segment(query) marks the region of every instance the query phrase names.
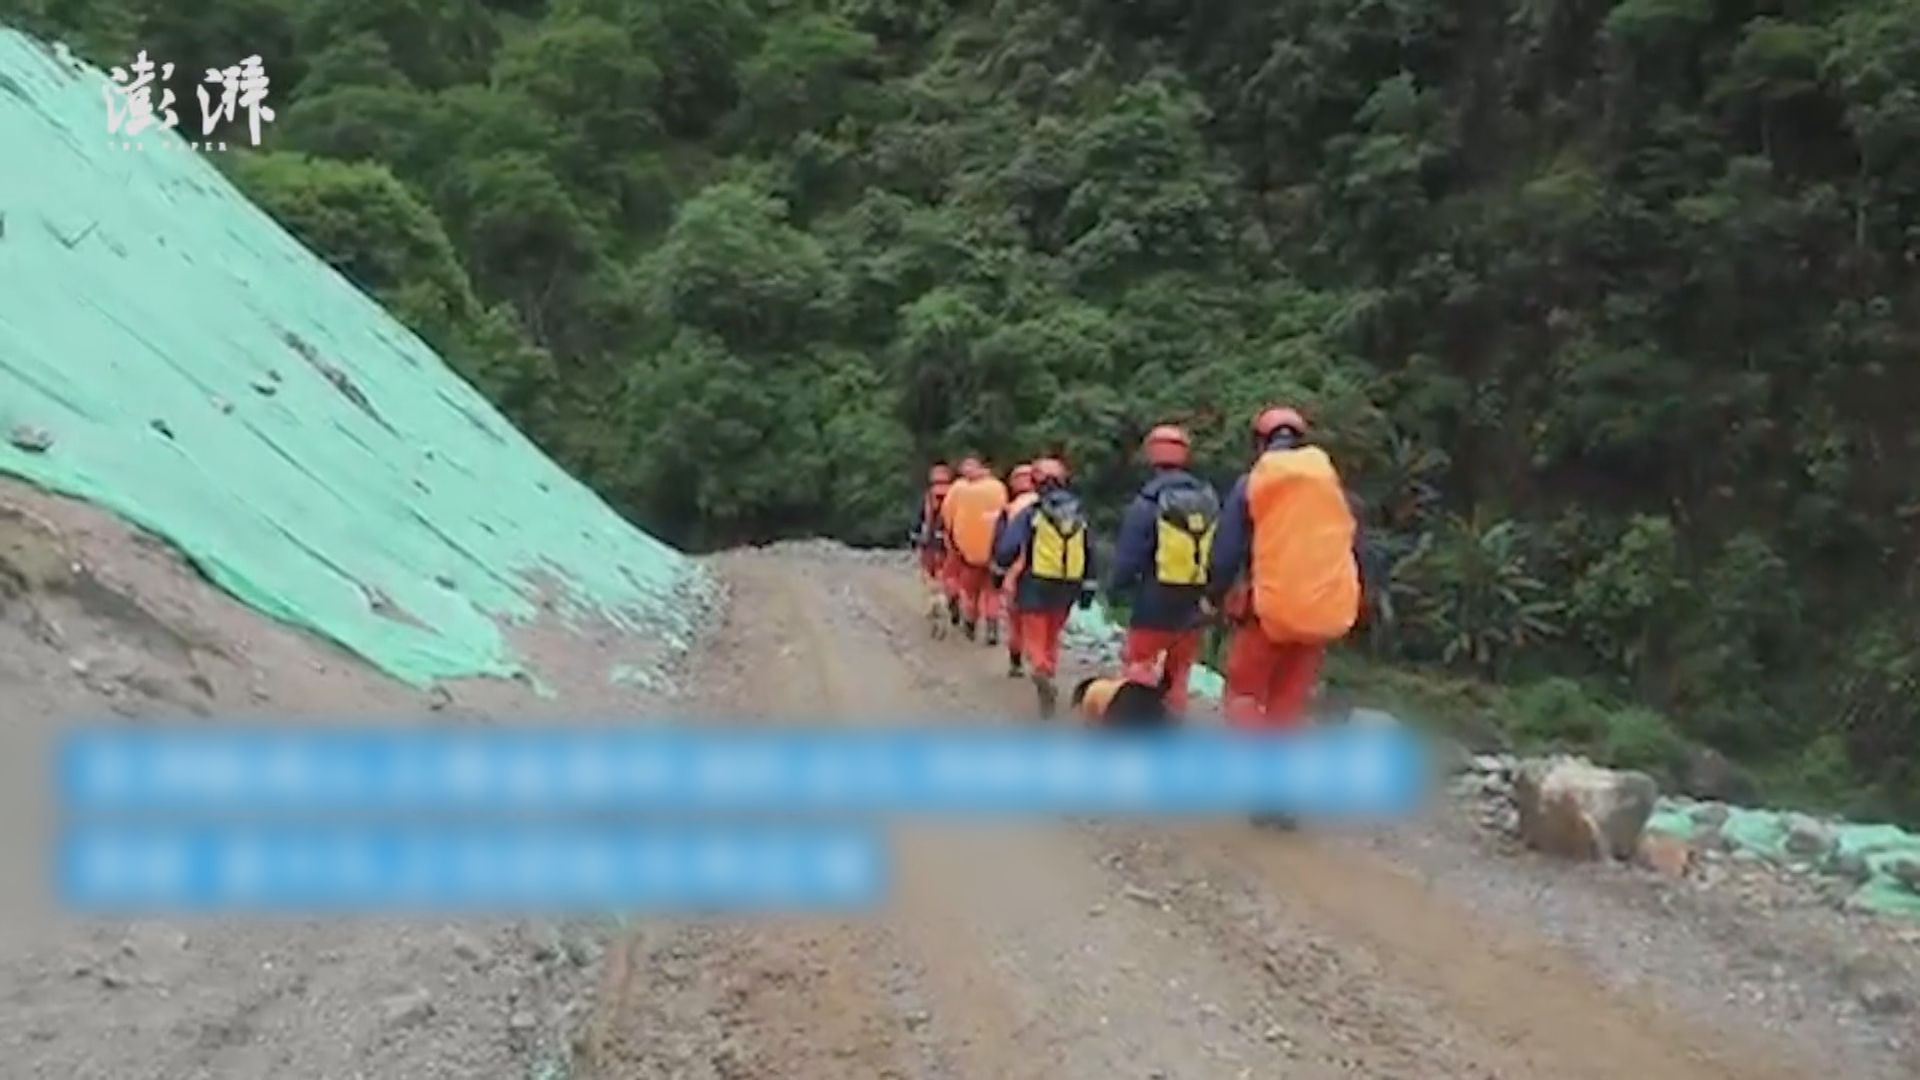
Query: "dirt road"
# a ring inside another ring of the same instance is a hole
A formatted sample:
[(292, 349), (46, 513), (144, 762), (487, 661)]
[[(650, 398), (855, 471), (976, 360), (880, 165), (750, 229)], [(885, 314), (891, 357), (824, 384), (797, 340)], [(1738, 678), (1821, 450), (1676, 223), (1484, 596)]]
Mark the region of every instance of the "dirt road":
[[(1315, 835), (1277, 837), (1234, 824), (1157, 827), (1065, 823), (1019, 827), (914, 825), (897, 836), (898, 893), (882, 917), (856, 922), (771, 922), (753, 925), (643, 924), (612, 950), (580, 1049), (584, 1073), (610, 1080), (651, 1076), (846, 1077), (1367, 1077), (1762, 1078), (1812, 1076), (1808, 1054), (1759, 1031), (1711, 1030), (1672, 1019), (1654, 996), (1613, 994), (1576, 962), (1518, 928), (1482, 921), (1379, 858)], [(1027, 711), (1030, 688), (1005, 677), (996, 649), (925, 639), (916, 582), (899, 567), (747, 554), (722, 560), (735, 592), (727, 625), (692, 676), (701, 707), (719, 715), (816, 713), (855, 722), (969, 709), (1004, 722)]]
[[(701, 922), (646, 918), (627, 925), (369, 920), (172, 920), (0, 919), (0, 1076), (56, 1080), (193, 1080), (430, 1078), (504, 1080), (786, 1080), (1218, 1077), (1762, 1078), (1808, 1076), (1912, 1080), (1920, 1014), (1860, 1019), (1852, 988), (1808, 976), (1822, 950), (1799, 954), (1744, 911), (1703, 923), (1673, 917), (1667, 893), (1640, 893), (1625, 906), (1566, 866), (1539, 867), (1541, 892), (1508, 861), (1447, 847), (1423, 824), (1347, 838), (1318, 830), (1287, 838), (1228, 824), (1153, 827), (1064, 822), (1018, 827), (913, 825), (896, 837), (897, 895), (877, 917), (843, 921)], [(76, 715), (214, 715), (235, 710), (447, 720), (658, 713), (655, 692), (609, 682), (605, 672), (658, 644), (597, 628), (539, 624), (525, 642), (559, 700), (511, 683), (461, 684), (421, 695), (385, 682), (333, 647), (264, 620), (205, 585), (170, 552), (97, 511), (0, 482), (0, 693), (11, 706), (3, 764), (37, 763), (40, 743)], [(968, 711), (987, 724), (1026, 715), (1030, 694), (987, 648), (925, 639), (918, 588), (905, 564), (824, 547), (737, 553), (714, 560), (733, 593), (708, 637), (672, 676), (707, 719), (820, 717), (849, 723)], [(40, 827), (25, 783), (6, 782), (16, 835)], [(1874, 1001), (1920, 1000), (1878, 968), (1846, 962), (1876, 978)], [(1595, 946), (1635, 961), (1594, 972)], [(1750, 926), (1768, 954), (1725, 944)], [(37, 868), (19, 863), (12, 883), (31, 881)], [(1622, 870), (1600, 884), (1635, 885)]]

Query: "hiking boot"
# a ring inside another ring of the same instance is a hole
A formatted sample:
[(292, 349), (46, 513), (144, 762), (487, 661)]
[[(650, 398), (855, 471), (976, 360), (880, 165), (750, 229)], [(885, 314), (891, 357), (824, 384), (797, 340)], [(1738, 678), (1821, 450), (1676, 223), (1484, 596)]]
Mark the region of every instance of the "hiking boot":
[(957, 598), (948, 598), (946, 602), (949, 625), (958, 627), (961, 623), (961, 608)]
[(988, 620), (986, 625), (985, 644), (992, 646), (999, 644), (999, 623), (996, 618), (995, 620)]
[(1011, 650), (1008, 654), (1008, 669), (1007, 673), (1009, 678), (1021, 678), (1024, 674), (1023, 654)]
[(967, 620), (962, 625), (963, 633), (967, 640), (972, 641), (977, 639), (978, 625), (976, 621), (972, 620)]
[(1037, 694), (1040, 719), (1046, 720), (1054, 717), (1058, 693), (1056, 685), (1051, 677), (1035, 673), (1032, 678)]

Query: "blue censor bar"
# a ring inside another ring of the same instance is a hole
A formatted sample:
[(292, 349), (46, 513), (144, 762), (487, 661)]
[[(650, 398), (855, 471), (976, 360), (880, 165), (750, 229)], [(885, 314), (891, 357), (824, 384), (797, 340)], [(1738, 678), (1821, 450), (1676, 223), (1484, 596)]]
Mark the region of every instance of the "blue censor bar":
[(446, 912), (477, 913), (652, 911), (741, 913), (844, 911), (872, 906), (885, 892), (886, 867), (881, 845), (865, 830), (833, 828), (583, 826), (229, 825), (91, 824), (66, 829), (57, 851), (56, 884), (70, 910), (96, 914), (195, 913), (293, 914)]
[(516, 816), (623, 812), (871, 812), (1184, 814), (1277, 811), (1325, 817), (1395, 815), (1413, 807), (1425, 776), (1422, 746), (1402, 729), (1327, 727), (1282, 736), (1203, 731), (1127, 735), (1056, 729), (771, 730), (763, 728), (532, 730), (197, 728), (187, 729), (87, 730), (70, 733), (60, 748), (59, 787), (68, 814), (329, 814), (460, 813)]

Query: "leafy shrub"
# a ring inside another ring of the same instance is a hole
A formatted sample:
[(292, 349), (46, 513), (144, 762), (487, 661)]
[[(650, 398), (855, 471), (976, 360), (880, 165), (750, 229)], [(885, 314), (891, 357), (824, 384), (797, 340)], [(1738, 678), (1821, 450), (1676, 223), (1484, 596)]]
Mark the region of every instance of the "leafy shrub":
[(1561, 677), (1545, 679), (1514, 691), (1500, 705), (1504, 726), (1522, 748), (1591, 752), (1609, 732), (1609, 709), (1575, 681)]
[(1609, 766), (1646, 771), (1669, 789), (1686, 766), (1687, 743), (1663, 715), (1643, 707), (1630, 706), (1611, 713), (1606, 720), (1606, 730), (1599, 749), (1599, 758)]

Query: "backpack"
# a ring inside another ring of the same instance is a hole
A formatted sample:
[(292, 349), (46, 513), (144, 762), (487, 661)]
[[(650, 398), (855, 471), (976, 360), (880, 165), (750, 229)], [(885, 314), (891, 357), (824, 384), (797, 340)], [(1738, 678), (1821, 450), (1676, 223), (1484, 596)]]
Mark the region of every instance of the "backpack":
[(1357, 524), (1337, 473), (1325, 453), (1314, 447), (1265, 453), (1248, 478), (1247, 501), (1252, 530), (1251, 597), (1253, 612), (1268, 639), (1280, 643), (1323, 644), (1346, 636), (1359, 618), (1361, 582), (1353, 546)]
[(990, 562), (994, 525), (1007, 500), (1006, 489), (997, 479), (988, 478), (956, 484), (950, 491), (943, 507), (943, 516), (947, 521), (953, 547), (968, 565), (984, 568)]
[(1033, 507), (1031, 552), (1026, 569), (1027, 574), (1037, 580), (1056, 581), (1081, 581), (1085, 578), (1087, 555), (1087, 522), (1079, 500), (1069, 492), (1055, 491), (1042, 497)]
[(1156, 493), (1155, 582), (1169, 586), (1204, 586), (1208, 578), (1208, 564), (1221, 507), (1213, 489), (1204, 483), (1194, 482), (1167, 485)]

